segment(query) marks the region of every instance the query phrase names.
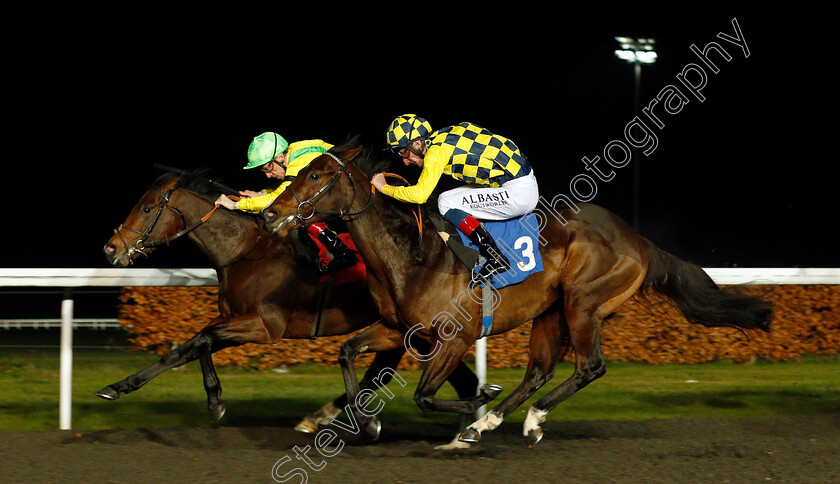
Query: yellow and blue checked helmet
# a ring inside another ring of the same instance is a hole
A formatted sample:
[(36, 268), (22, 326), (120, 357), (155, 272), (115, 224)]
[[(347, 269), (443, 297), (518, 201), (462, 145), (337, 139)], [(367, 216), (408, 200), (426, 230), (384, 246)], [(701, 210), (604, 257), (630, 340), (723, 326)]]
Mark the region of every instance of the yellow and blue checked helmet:
[(386, 144), (391, 148), (399, 148), (407, 146), (410, 142), (428, 137), (432, 131), (431, 125), (424, 119), (412, 114), (404, 114), (396, 118), (391, 124), (386, 134)]

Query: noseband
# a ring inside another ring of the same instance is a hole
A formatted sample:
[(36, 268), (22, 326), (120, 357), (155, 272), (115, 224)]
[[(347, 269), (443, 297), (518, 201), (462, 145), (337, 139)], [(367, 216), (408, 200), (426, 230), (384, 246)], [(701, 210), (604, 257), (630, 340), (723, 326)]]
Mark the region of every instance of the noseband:
[[(291, 186), (287, 186), (286, 190), (290, 192), (294, 196), (298, 203), (297, 214), (293, 216), (303, 223), (310, 219), (317, 214), (334, 215), (340, 218), (356, 216), (362, 213), (368, 209), (372, 203), (373, 197), (370, 198), (366, 206), (357, 212), (350, 212), (349, 207), (352, 207), (358, 192), (357, 183), (350, 172), (346, 172), (347, 164), (331, 153), (327, 152), (324, 155), (327, 155), (340, 165), (341, 167), (326, 184), (317, 191), (308, 199), (304, 200), (293, 190)], [(349, 178), (353, 189), (353, 196), (348, 206), (348, 210), (318, 210), (315, 205), (339, 180), (344, 173)]]

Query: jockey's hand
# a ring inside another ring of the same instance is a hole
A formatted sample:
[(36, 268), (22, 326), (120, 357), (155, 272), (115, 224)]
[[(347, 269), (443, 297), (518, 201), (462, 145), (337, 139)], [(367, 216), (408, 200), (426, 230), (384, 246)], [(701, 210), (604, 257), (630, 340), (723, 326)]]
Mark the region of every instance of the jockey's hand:
[(377, 189), (375, 190), (381, 191), (382, 187), (388, 184), (386, 183), (385, 176), (381, 173), (376, 173), (371, 179), (371, 184)]
[(225, 195), (220, 195), (214, 203), (216, 205), (220, 205), (228, 209), (232, 210), (236, 210), (236, 202), (232, 200)]
[(250, 190), (243, 190), (238, 192), (241, 196), (249, 198), (254, 197), (262, 196), (266, 194), (265, 191), (260, 191), (258, 192)]

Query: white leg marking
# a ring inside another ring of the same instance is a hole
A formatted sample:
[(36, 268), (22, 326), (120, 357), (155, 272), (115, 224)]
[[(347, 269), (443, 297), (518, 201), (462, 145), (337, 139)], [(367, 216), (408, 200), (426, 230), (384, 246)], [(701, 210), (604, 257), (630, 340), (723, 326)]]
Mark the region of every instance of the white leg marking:
[(528, 414), (523, 424), (523, 435), (528, 436), (529, 432), (533, 430), (539, 429), (539, 424), (545, 421), (545, 418), (548, 412), (547, 411), (537, 410), (532, 406), (529, 410)]
[(444, 450), (463, 449), (470, 448), (471, 444), (466, 442), (462, 442), (458, 440), (457, 434), (450, 443), (444, 444), (436, 446), (435, 449), (440, 450)]
[(501, 418), (491, 411), (492, 412), (487, 413), (483, 418), (475, 422), (468, 427), (469, 428), (476, 431), (480, 433), (489, 430), (494, 430), (503, 422), (502, 418)]
[(311, 418), (314, 423), (318, 425), (327, 425), (337, 417), (342, 411), (342, 410), (338, 408), (331, 402), (325, 405), (320, 409), (313, 414)]

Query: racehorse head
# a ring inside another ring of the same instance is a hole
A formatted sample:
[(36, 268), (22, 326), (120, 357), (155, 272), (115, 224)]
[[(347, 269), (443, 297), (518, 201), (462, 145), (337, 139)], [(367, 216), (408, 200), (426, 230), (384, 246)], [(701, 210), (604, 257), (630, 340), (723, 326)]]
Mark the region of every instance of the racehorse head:
[(353, 162), (358, 158), (364, 158), (364, 148), (356, 143), (354, 139), (342, 146), (334, 148), (315, 159), (301, 171), (283, 193), (275, 199), (273, 203), (262, 212), (262, 216), (268, 230), (276, 234), (283, 234), (293, 228), (333, 218), (345, 218), (357, 215), (366, 209), (371, 199), (369, 177)]
[(200, 175), (200, 171), (177, 174), (169, 172), (159, 177), (137, 202), (123, 224), (114, 230), (114, 234), (105, 245), (103, 249), (106, 258), (112, 266), (125, 267), (133, 263), (138, 256), (148, 257), (155, 248), (168, 243), (186, 234), (205, 221), (203, 219), (192, 225), (188, 225), (183, 206), (177, 207), (172, 202), (173, 197), (183, 188), (200, 192), (208, 192), (207, 199), (211, 187), (218, 191), (234, 192)]

